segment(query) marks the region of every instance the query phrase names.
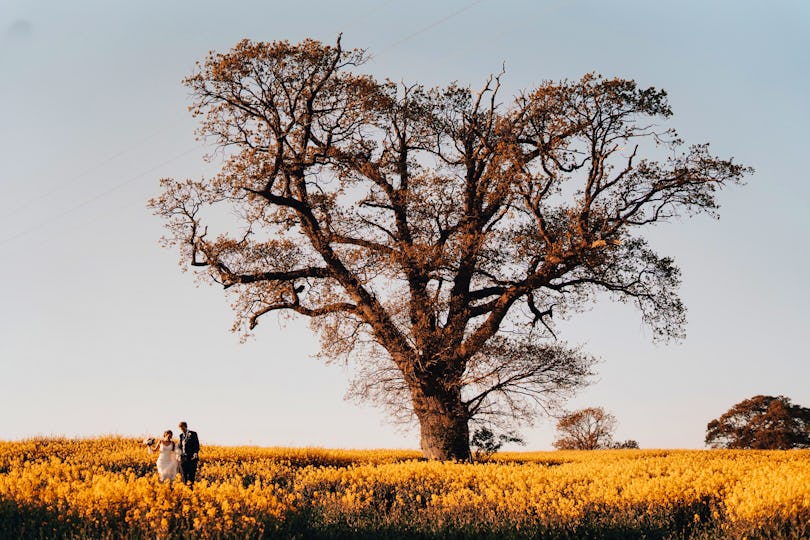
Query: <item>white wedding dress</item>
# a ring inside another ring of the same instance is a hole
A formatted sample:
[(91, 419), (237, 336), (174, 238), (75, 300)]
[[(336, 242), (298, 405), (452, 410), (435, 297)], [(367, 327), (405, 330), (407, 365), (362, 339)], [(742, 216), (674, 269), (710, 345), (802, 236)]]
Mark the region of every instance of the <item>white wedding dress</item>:
[(156, 464), (160, 482), (173, 481), (179, 469), (178, 452), (172, 447), (177, 445), (165, 445), (161, 442), (159, 446), (159, 453)]

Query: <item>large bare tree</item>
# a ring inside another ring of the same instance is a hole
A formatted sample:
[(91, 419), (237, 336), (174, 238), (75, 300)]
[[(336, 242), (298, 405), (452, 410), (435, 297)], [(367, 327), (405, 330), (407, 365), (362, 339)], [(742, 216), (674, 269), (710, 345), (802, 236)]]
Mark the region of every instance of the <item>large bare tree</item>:
[(343, 50), (339, 38), (333, 47), (310, 40), (297, 44), (242, 41), (227, 53), (211, 53), (185, 81), (193, 97), (192, 112), (201, 119), (200, 135), (214, 141), (221, 151), (222, 169), (213, 179), (177, 181), (164, 178), (162, 194), (149, 203), (167, 222), (166, 244), (178, 246), (184, 261), (229, 291), (236, 314), (235, 330), (249, 333), (264, 315), (283, 311), (309, 317), (320, 334), (325, 357), (357, 359), (361, 375), (352, 390), (419, 419), (423, 452), (430, 458), (469, 458), (469, 421), (526, 420), (538, 406), (549, 407), (583, 383), (591, 372), (592, 358), (556, 339), (551, 316), (575, 312), (604, 290), (617, 300), (633, 302), (658, 339), (681, 337), (685, 310), (676, 293), (680, 275), (672, 260), (655, 254), (640, 235), (647, 226), (681, 215), (716, 211), (715, 191), (748, 172), (744, 166), (711, 155), (706, 144), (684, 148), (674, 131), (658, 125), (671, 114), (664, 90), (639, 88), (634, 81), (587, 75), (578, 81), (546, 82), (504, 103), (499, 96), (500, 76), (491, 76), (479, 91), (453, 84), (440, 89), (378, 81), (359, 70), (366, 58), (363, 50)]

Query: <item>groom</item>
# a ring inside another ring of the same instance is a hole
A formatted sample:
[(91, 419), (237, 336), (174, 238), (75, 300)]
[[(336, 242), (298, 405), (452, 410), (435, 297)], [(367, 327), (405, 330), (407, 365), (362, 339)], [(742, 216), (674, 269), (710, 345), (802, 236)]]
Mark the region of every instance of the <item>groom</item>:
[(196, 431), (188, 431), (187, 423), (183, 420), (178, 426), (181, 431), (180, 435), (181, 467), (182, 478), (184, 482), (193, 485), (195, 480), (198, 463), (199, 443)]

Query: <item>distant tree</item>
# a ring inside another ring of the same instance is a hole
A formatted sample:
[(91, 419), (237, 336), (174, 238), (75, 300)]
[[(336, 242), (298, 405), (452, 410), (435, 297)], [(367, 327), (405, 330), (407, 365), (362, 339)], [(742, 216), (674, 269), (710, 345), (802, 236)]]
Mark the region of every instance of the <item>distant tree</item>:
[(322, 338), (322, 352), (325, 358), (357, 362), (359, 377), (351, 392), (420, 422), (422, 451), (432, 459), (470, 459), (470, 422), (530, 422), (538, 408), (547, 409), (584, 384), (591, 373), (592, 357), (553, 338), (552, 314), (574, 314), (605, 292), (616, 300), (633, 303), (658, 339), (679, 338), (683, 333), (685, 309), (677, 295), (679, 271), (670, 258), (656, 254), (642, 236), (650, 226), (684, 215), (716, 212), (716, 191), (746, 175), (748, 168), (710, 154), (707, 144), (685, 147), (675, 132), (660, 126), (672, 113), (664, 90), (639, 87), (634, 81), (588, 74), (578, 81), (546, 82), (503, 102), (499, 76), (490, 77), (479, 92), (456, 84), (433, 89), (378, 80), (361, 72), (368, 55), (362, 50), (343, 50), (339, 39), (333, 47), (310, 40), (297, 44), (242, 41), (227, 53), (211, 53), (186, 80), (195, 116), (201, 119), (199, 135), (218, 145), (223, 164), (219, 174), (200, 180), (162, 180), (163, 192), (149, 204), (167, 222), (166, 244), (179, 248), (182, 261), (228, 292), (236, 315), (234, 330), (248, 335), (265, 315), (286, 314), (309, 317)]
[(491, 428), (483, 426), (476, 429), (472, 435), (470, 444), (473, 450), (473, 456), (475, 461), (487, 461), (492, 455), (500, 450), (504, 444), (511, 443), (523, 445), (526, 442), (514, 432), (496, 434)]
[(705, 443), (714, 448), (751, 449), (785, 449), (810, 447), (810, 409), (792, 404), (788, 397), (758, 395), (738, 403), (720, 417), (708, 423)]
[(611, 446), (612, 449), (639, 449), (639, 445), (637, 441), (633, 440), (624, 440), (626, 441), (614, 442)]
[(588, 450), (605, 449), (613, 447), (613, 436), (616, 426), (616, 418), (601, 407), (589, 407), (565, 415), (558, 421), (556, 426), (558, 438), (553, 442), (553, 446), (560, 450)]

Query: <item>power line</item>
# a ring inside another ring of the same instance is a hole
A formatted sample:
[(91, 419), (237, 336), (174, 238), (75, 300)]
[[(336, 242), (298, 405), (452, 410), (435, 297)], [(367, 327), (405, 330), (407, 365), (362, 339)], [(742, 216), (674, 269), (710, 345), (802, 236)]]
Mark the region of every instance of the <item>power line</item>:
[(98, 200), (146, 175), (151, 173), (168, 164), (196, 150), (205, 147), (201, 143), (189, 148), (182, 152), (120, 183), (77, 204), (58, 214), (41, 221), (35, 225), (24, 230), (10, 237), (0, 240), (0, 246), (4, 245), (27, 235), (84, 207)]
[(3, 212), (3, 218), (9, 218), (17, 214), (23, 210), (63, 190), (74, 187), (74, 182), (79, 179), (141, 146), (163, 132), (177, 124), (177, 122), (173, 122), (165, 125), (156, 131), (99, 162), (62, 182), (56, 185), (49, 190), (27, 200), (9, 211)]
[[(483, 49), (490, 49), (505, 36), (515, 32), (513, 23), (509, 27), (491, 35), (487, 35), (486, 39), (476, 40), (474, 47), (469, 47), (463, 50), (458, 50), (451, 54), (437, 55), (432, 58), (432, 62), (436, 63), (440, 61), (445, 64), (452, 63), (462, 57), (475, 56), (475, 53)], [(547, 15), (553, 14), (564, 6), (564, 0), (551, 0), (542, 6), (542, 11)], [(501, 58), (499, 62), (503, 62), (504, 68), (508, 65), (505, 58)]]
[(389, 0), (386, 2), (382, 2), (378, 3), (376, 7), (366, 12), (360, 17), (354, 17), (350, 20), (351, 22), (341, 28), (342, 32), (352, 28), (356, 26), (378, 12), (392, 4), (399, 1), (397, 0)]
[[(0, 247), (27, 235), (82, 208), (173, 161), (203, 146), (204, 145), (196, 145), (145, 171), (66, 210), (18, 233), (0, 241)], [(45, 193), (27, 201), (5, 214), (6, 218), (14, 215), (47, 197), (71, 186), (73, 181), (111, 162), (158, 135), (176, 123), (173, 123), (164, 127), (133, 145), (128, 147), (74, 176)], [(372, 57), (377, 57), (434, 28), (483, 2), (485, 0), (475, 0), (465, 6), (413, 32), (390, 44)], [(361, 19), (356, 19), (349, 27), (354, 26)], [(393, 0), (385, 4), (383, 8), (394, 1)], [(370, 13), (380, 11), (379, 7)]]
[(470, 9), (484, 0), (475, 0), (466, 6), (443, 17), (426, 26), (419, 29), (382, 49), (379, 53), (371, 56), (373, 57), (377, 57), (382, 55), (394, 48), (435, 27), (460, 14)]

